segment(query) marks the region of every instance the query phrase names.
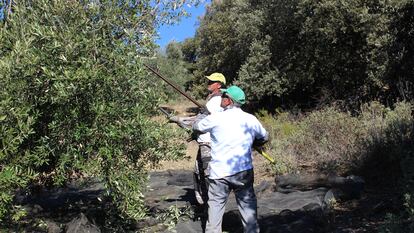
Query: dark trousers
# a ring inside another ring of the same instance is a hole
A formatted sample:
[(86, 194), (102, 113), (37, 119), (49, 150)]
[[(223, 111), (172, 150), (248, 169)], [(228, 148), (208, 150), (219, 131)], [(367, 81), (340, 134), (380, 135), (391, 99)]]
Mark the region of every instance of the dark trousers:
[(207, 180), (208, 172), (208, 165), (211, 160), (211, 149), (209, 144), (199, 144), (199, 148), (196, 161), (195, 160), (194, 175), (194, 189), (195, 191), (200, 193), (202, 197), (204, 202), (206, 203), (208, 198), (208, 178)]

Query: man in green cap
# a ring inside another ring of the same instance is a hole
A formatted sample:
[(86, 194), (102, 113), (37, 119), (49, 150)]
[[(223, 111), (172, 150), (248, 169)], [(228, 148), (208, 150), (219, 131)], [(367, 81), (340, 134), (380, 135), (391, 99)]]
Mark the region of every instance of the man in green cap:
[[(211, 152), (210, 134), (208, 133), (198, 134), (196, 139), (199, 146), (197, 157), (195, 162), (194, 173), (194, 187), (195, 195), (197, 202), (201, 205), (206, 203), (208, 197), (207, 194), (207, 187), (208, 187), (206, 178), (208, 174), (208, 164), (211, 159), (210, 150)], [(225, 87), (226, 81), (225, 76), (220, 73), (213, 73), (205, 78), (209, 79), (207, 87), (209, 94), (207, 97), (206, 107), (210, 114), (215, 114), (215, 113), (223, 111), (223, 108), (220, 106), (221, 102), (221, 94), (220, 89)], [(192, 125), (196, 119), (204, 117), (204, 115), (200, 114), (192, 117), (180, 117), (174, 116), (169, 119), (174, 122), (175, 122), (184, 128), (188, 128), (192, 126)]]
[(245, 103), (245, 94), (238, 86), (232, 86), (227, 89), (222, 89), (221, 107), (225, 110), (197, 121), (193, 125), (193, 129), (204, 133), (209, 132), (211, 137), (211, 160), (209, 164), (208, 189), (208, 219), (206, 227), (206, 233), (217, 233), (222, 232), (222, 220), (230, 191), (234, 190), (241, 217), (245, 232), (259, 232), (259, 228), (257, 220), (257, 201), (253, 187), (254, 177), (252, 159), (252, 145), (263, 145), (268, 139), (268, 134), (256, 117), (243, 111), (240, 107)]

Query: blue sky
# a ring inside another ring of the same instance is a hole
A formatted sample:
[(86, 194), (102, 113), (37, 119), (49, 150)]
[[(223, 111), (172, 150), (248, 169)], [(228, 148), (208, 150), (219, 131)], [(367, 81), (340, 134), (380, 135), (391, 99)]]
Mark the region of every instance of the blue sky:
[(198, 26), (198, 17), (203, 15), (205, 12), (205, 3), (203, 3), (198, 6), (186, 7), (185, 9), (192, 15), (189, 17), (184, 17), (177, 23), (173, 25), (162, 25), (158, 30), (159, 36), (160, 38), (156, 40), (156, 42), (162, 50), (170, 41), (174, 40), (178, 42), (184, 41), (186, 38), (193, 37)]
[[(185, 9), (192, 15), (189, 17), (182, 17), (180, 21), (173, 25), (162, 25), (158, 30), (159, 36), (160, 38), (156, 40), (156, 42), (162, 50), (170, 41), (174, 40), (180, 42), (185, 40), (186, 38), (193, 37), (198, 26), (198, 17), (203, 15), (205, 12), (205, 4), (209, 1), (205, 1), (198, 5), (197, 7), (193, 6), (189, 7), (185, 5)], [(2, 8), (0, 8), (0, 20), (3, 16)]]

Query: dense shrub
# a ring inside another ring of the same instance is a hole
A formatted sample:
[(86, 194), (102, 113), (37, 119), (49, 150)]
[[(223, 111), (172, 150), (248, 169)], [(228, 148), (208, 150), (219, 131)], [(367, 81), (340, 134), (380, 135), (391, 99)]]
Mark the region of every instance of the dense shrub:
[(316, 171), (326, 173), (346, 174), (352, 172), (360, 172), (366, 171), (366, 176), (373, 179), (380, 174), (385, 181), (384, 175), (391, 180), (396, 179), (404, 186), (412, 184), (414, 171), (413, 144), (413, 119), (411, 113), (414, 107), (410, 104), (403, 102), (397, 103), (393, 109), (387, 108), (377, 102), (372, 103), (362, 106), (360, 114), (355, 116), (332, 107), (312, 112), (304, 116), (294, 116), (287, 113), (279, 113), (274, 117), (264, 113), (259, 113), (259, 117), (266, 126), (270, 132), (272, 140), (270, 147), (273, 154), (279, 163), (275, 169), (278, 173), (298, 171)]
[(270, 153), (275, 157), (276, 163), (273, 167), (273, 171), (277, 174), (290, 173), (308, 173), (315, 172), (319, 173), (343, 175), (355, 174), (363, 176), (366, 180), (368, 185), (394, 191), (399, 194), (401, 201), (401, 206), (396, 206), (397, 212), (387, 214), (384, 225), (380, 227), (380, 232), (411, 232), (414, 228), (413, 222), (414, 214), (413, 202), (414, 186), (414, 120), (412, 114), (414, 105), (406, 102), (399, 102), (391, 109), (377, 102), (372, 102), (362, 106), (359, 114), (355, 116), (332, 107), (316, 110), (304, 116), (280, 112), (274, 117), (264, 112), (259, 112), (258, 116), (271, 134)]
[(257, 114), (259, 119), (263, 124), (268, 131), (270, 136), (270, 142), (266, 145), (270, 151), (276, 162), (274, 166), (274, 170), (277, 174), (281, 174), (293, 172), (297, 170), (298, 166), (298, 162), (290, 151), (287, 150), (292, 138), (294, 138), (298, 131), (298, 124), (293, 117), (293, 116), (288, 113), (284, 112), (279, 112), (276, 118), (271, 116), (267, 111), (262, 110)]
[(391, 184), (398, 184), (405, 187), (411, 183), (411, 188), (414, 180), (414, 168), (413, 125), (414, 121), (412, 115), (413, 105), (408, 103), (402, 102), (396, 104), (393, 109), (386, 108), (376, 102), (374, 102), (369, 105), (363, 106), (360, 118), (361, 123), (364, 127), (367, 135), (362, 139), (361, 144), (360, 156), (362, 159), (360, 169), (363, 174), (373, 182), (380, 182), (387, 181)]
[(352, 156), (358, 152), (358, 141), (362, 135), (362, 127), (358, 124), (358, 120), (350, 116), (350, 114), (337, 111), (333, 108), (327, 108), (323, 110), (313, 112), (300, 122), (300, 133), (292, 141), (292, 149), (295, 153), (297, 158), (301, 163), (309, 165), (313, 163), (318, 170), (322, 170), (326, 172), (332, 172), (338, 170), (341, 166), (350, 167), (354, 160)]

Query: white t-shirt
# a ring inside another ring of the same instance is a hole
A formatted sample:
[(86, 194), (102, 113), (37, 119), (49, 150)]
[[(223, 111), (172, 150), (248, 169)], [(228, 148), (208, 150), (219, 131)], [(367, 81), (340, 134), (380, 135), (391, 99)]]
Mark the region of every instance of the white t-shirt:
[(219, 179), (224, 177), (233, 175), (239, 172), (253, 168), (252, 159), (252, 146), (254, 139), (266, 139), (267, 141), (268, 134), (256, 117), (243, 111), (239, 107), (234, 107), (208, 116), (193, 125), (193, 129), (202, 132), (210, 132), (211, 136), (211, 153), (212, 159), (209, 164), (210, 169), (209, 174), (209, 179)]
[[(222, 112), (223, 110), (224, 109), (220, 106), (221, 104), (221, 97), (220, 95), (216, 95), (216, 96), (211, 97), (206, 104), (206, 107), (210, 114), (214, 114), (218, 112)], [(208, 133), (199, 134), (197, 138), (197, 142), (200, 143), (210, 143), (210, 133), (206, 132)]]

